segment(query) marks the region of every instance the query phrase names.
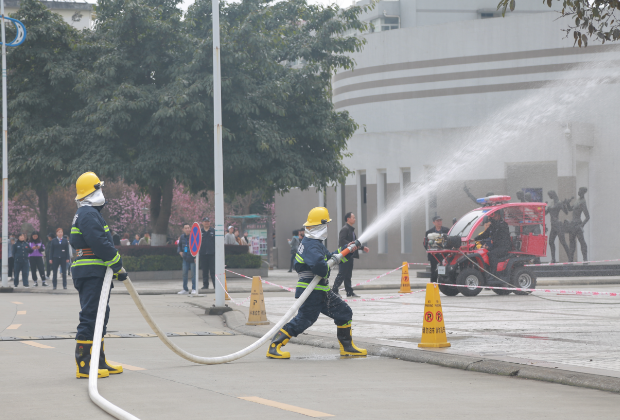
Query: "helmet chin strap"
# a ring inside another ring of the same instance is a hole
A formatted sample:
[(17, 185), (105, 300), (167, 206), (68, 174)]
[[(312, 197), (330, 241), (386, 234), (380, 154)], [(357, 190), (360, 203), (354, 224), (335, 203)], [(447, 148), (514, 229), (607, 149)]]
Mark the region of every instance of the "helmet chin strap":
[(328, 233), (327, 224), (321, 224), (323, 225), (311, 226), (306, 227), (305, 232), (305, 236), (312, 239), (324, 240), (327, 239)]

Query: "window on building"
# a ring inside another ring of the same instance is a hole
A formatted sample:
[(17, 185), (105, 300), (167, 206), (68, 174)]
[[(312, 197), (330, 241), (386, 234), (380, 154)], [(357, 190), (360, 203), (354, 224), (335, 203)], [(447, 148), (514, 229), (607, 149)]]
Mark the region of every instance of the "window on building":
[(399, 29), (400, 25), (400, 17), (384, 17), (382, 18), (376, 19), (370, 22), (374, 25), (374, 28), (371, 28), (371, 32), (379, 32)]

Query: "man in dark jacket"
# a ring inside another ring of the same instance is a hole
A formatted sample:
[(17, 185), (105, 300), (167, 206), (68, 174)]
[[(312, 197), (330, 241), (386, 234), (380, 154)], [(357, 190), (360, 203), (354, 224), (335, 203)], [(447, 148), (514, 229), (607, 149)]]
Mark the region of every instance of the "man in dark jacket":
[[(354, 264), (354, 259), (359, 259), (359, 252), (357, 249), (353, 254), (343, 257), (339, 265), (339, 272), (334, 282), (332, 289), (334, 293), (339, 294), (339, 287), (344, 282), (347, 297), (360, 297), (354, 293), (351, 284), (352, 272)], [(345, 213), (345, 224), (339, 233), (339, 244), (338, 252), (342, 251), (346, 246), (357, 239), (354, 226), (356, 219), (355, 215), (351, 212)], [(364, 247), (363, 249), (364, 253), (369, 251), (368, 247)]]
[(68, 240), (62, 238), (64, 233), (62, 228), (57, 228), (56, 233), (57, 237), (52, 240), (50, 246), (50, 258), (49, 262), (52, 267), (53, 275), (52, 281), (54, 291), (57, 287), (57, 279), (58, 269), (60, 266), (63, 280), (63, 289), (67, 289), (67, 264), (70, 258), (69, 253), (69, 244)]
[[(116, 280), (123, 281), (127, 279), (127, 275), (122, 266), (122, 259), (113, 244), (113, 240), (108, 226), (100, 213), (105, 204), (105, 199), (102, 191), (103, 183), (94, 172), (88, 172), (81, 175), (76, 182), (76, 203), (78, 208), (73, 220), (70, 238), (72, 247), (76, 249), (77, 257), (71, 266), (75, 286), (79, 294), (81, 309), (79, 316), (80, 323), (77, 328), (75, 357), (77, 368), (76, 378), (88, 378), (90, 373), (91, 355), (96, 319), (106, 271), (110, 268), (114, 274)], [(103, 338), (99, 361), (93, 361), (92, 366), (98, 365), (98, 377), (107, 377), (111, 374), (119, 374), (123, 372), (122, 366), (108, 363), (105, 356), (105, 348)], [(107, 304), (104, 320), (102, 336), (106, 334), (110, 310)]]
[(192, 290), (191, 294), (197, 294), (195, 272), (195, 257), (192, 256), (189, 247), (189, 238), (191, 229), (189, 224), (184, 224), (183, 231), (184, 233), (180, 236), (178, 244), (177, 251), (183, 260), (182, 264), (183, 276), (183, 290), (177, 293), (180, 294), (189, 294), (188, 285), (188, 271), (191, 271)]
[(483, 232), (475, 237), (476, 241), (483, 239), (489, 239), (491, 243), (484, 246), (489, 249), (489, 256), (490, 268), (492, 272), (495, 272), (497, 267), (497, 263), (506, 257), (511, 249), (510, 231), (506, 222), (502, 219), (501, 210), (498, 210), (487, 216), (490, 223), (489, 227)]
[(14, 258), (14, 286), (18, 287), (20, 273), (22, 275), (22, 280), (24, 288), (29, 288), (28, 274), (29, 268), (29, 256), (33, 251), (28, 242), (26, 242), (26, 235), (22, 232), (18, 237), (18, 241), (12, 245), (12, 249)]
[(215, 231), (211, 226), (209, 217), (205, 217), (202, 221), (202, 239), (200, 251), (200, 262), (202, 266), (203, 274), (203, 288), (208, 289), (209, 287), (209, 276), (210, 274), (214, 289), (215, 289)]
[(49, 233), (47, 236), (48, 241), (45, 245), (45, 252), (46, 274), (46, 279), (49, 280), (52, 268), (52, 263), (49, 262), (52, 260), (51, 253), (51, 245), (54, 238), (53, 234)]
[(353, 342), (351, 333), (352, 311), (348, 304), (330, 290), (328, 279), (331, 270), (328, 262), (332, 255), (322, 243), (327, 237), (327, 225), (331, 220), (327, 209), (323, 207), (316, 207), (310, 211), (306, 224), (306, 234), (298, 248), (295, 267), (298, 274), (298, 281), (294, 298), (299, 298), (312, 281), (315, 276), (320, 276), (321, 280), (298, 310), (297, 314), (292, 320), (276, 333), (267, 353), (267, 357), (278, 359), (290, 359), (290, 353), (281, 351), (282, 346), (286, 345), (291, 337), (295, 337), (302, 333), (316, 321), (321, 313), (333, 319), (337, 327), (337, 337), (340, 342), (340, 355), (365, 356), (367, 351), (356, 346)]
[[(429, 234), (434, 233), (447, 234), (450, 230), (447, 228), (442, 226), (442, 219), (439, 215), (432, 218), (434, 227), (425, 232), (424, 247), (428, 250), (427, 239)], [(438, 261), (433, 254), (428, 253), (427, 256), (429, 263), (430, 261), (431, 278), (431, 282), (437, 282), (438, 276), (437, 268), (438, 264)]]

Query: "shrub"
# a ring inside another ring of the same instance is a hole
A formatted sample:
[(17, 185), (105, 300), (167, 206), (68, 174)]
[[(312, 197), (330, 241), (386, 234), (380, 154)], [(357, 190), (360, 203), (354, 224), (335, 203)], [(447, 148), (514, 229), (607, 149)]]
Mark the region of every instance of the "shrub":
[[(168, 255), (145, 255), (140, 257), (130, 256), (123, 256), (123, 266), (128, 272), (149, 271), (177, 271), (182, 270), (182, 259), (177, 255), (170, 256)], [(225, 263), (227, 267), (232, 269), (237, 268), (260, 268), (262, 263), (260, 255), (246, 254), (228, 255), (225, 258)]]

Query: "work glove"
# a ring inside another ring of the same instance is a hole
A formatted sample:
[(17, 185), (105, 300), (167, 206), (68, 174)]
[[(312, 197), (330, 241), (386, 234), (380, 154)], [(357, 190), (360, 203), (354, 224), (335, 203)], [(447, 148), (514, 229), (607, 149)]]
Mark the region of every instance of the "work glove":
[(127, 279), (128, 275), (128, 273), (123, 269), (125, 268), (121, 268), (121, 270), (113, 275), (113, 279), (116, 280), (120, 281), (124, 281)]

